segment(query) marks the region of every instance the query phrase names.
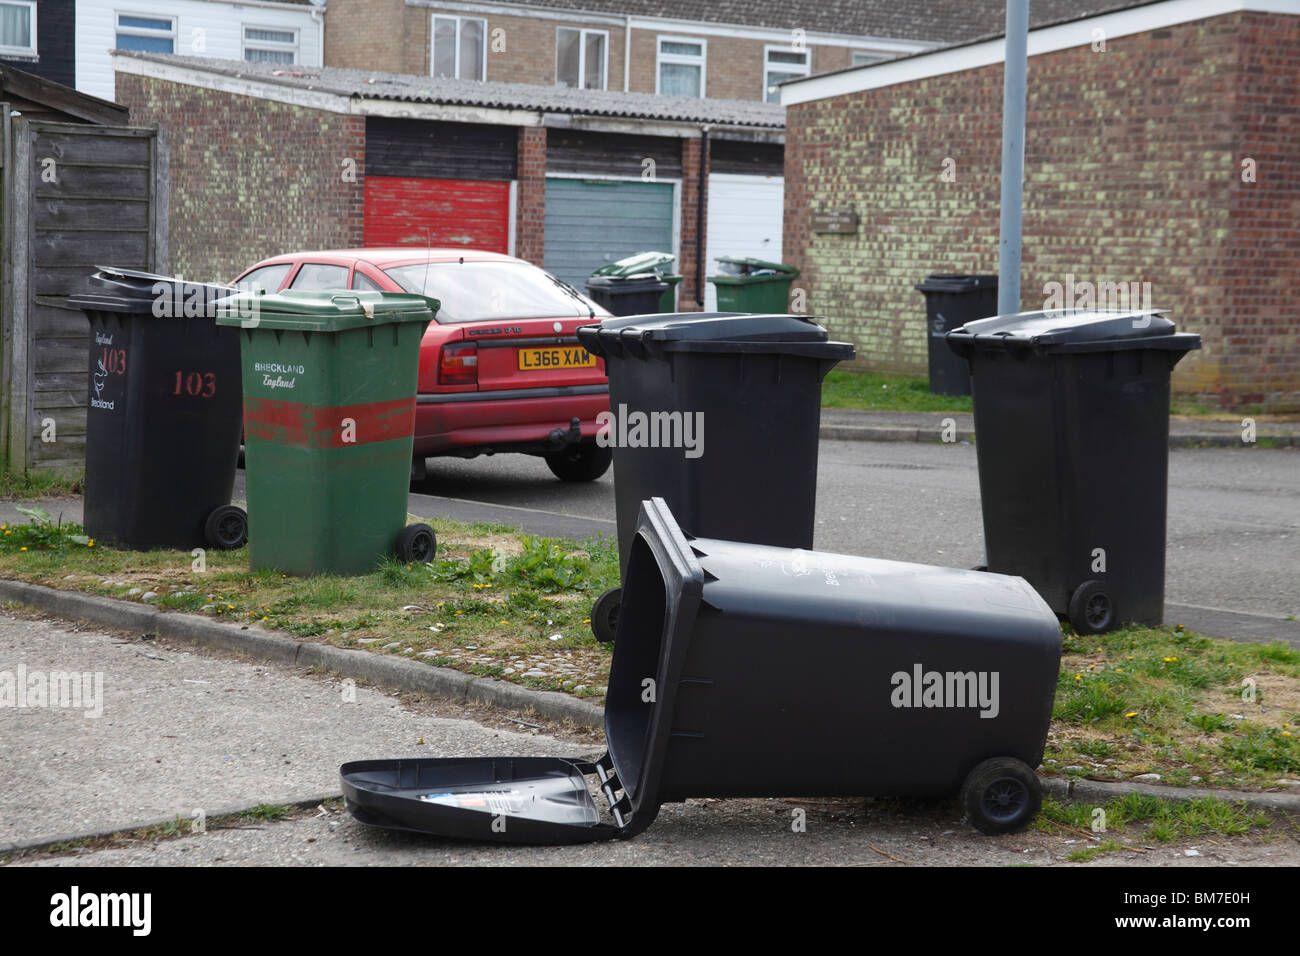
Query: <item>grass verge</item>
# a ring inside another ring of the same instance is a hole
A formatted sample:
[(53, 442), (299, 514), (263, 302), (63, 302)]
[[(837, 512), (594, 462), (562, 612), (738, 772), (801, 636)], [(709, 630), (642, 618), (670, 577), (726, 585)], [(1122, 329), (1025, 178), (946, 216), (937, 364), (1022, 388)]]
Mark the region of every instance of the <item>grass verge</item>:
[(277, 630), (302, 639), (403, 655), (482, 676), (502, 677), (527, 686), (564, 691), (586, 698), (603, 699), (610, 654), (590, 633), (589, 611), (596, 596), (619, 580), (616, 542), (604, 537), (579, 544), (529, 536), (504, 526), (431, 520), (439, 539), (438, 559), (430, 565), (411, 565), (384, 559), (371, 574), (347, 577), (329, 574), (295, 579), (275, 571), (249, 571), (247, 549), (230, 552), (208, 550), (201, 558), (179, 551), (129, 552), (106, 547), (84, 536), (78, 526), (58, 523), (36, 508), (28, 524), (0, 526), (0, 577), (153, 604), (161, 609), (203, 614), (247, 626)]
[(1048, 798), (1044, 800), (1041, 813), (1030, 826), (1041, 832), (1065, 832), (1081, 835), (1098, 842), (1071, 852), (1067, 858), (1072, 862), (1085, 862), (1107, 853), (1123, 850), (1142, 852), (1144, 848), (1115, 840), (1116, 835), (1148, 845), (1172, 843), (1176, 840), (1214, 835), (1237, 836), (1253, 832), (1268, 832), (1274, 821), (1269, 814), (1243, 805), (1207, 796), (1184, 801), (1165, 799), (1145, 794), (1131, 793), (1095, 806), (1082, 803), (1065, 803)]
[(971, 396), (944, 396), (931, 394), (927, 379), (840, 370), (831, 370), (823, 381), (822, 404), (824, 408), (839, 408), (884, 411), (933, 411), (972, 412)]
[[(201, 560), (179, 551), (127, 552), (104, 547), (83, 536), (79, 527), (51, 521), (40, 509), (29, 509), (31, 520), (22, 526), (0, 526), (0, 577), (150, 603), (163, 609), (203, 614), (318, 642), (408, 656), (433, 664), (601, 702), (607, 685), (610, 651), (591, 636), (588, 613), (595, 597), (618, 582), (617, 542), (606, 536), (579, 544), (527, 536), (505, 526), (432, 520), (440, 541), (438, 559), (430, 565), (407, 565), (387, 559), (368, 575), (291, 578), (274, 571), (248, 571), (248, 552), (207, 552)], [(1164, 784), (1256, 789), (1288, 787), (1284, 780), (1300, 778), (1300, 652), (1280, 644), (1251, 644), (1206, 638), (1175, 627), (1135, 627), (1085, 639), (1063, 629), (1063, 654), (1052, 723), (1044, 756), (1045, 773), (1109, 781), (1156, 773)]]

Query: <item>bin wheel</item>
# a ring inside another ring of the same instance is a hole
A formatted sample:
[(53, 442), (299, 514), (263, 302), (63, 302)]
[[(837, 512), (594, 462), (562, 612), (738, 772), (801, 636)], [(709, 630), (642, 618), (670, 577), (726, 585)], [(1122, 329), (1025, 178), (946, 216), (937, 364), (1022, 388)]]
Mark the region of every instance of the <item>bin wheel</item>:
[(1041, 808), (1041, 788), (1035, 772), (1018, 758), (1000, 757), (983, 761), (972, 770), (963, 783), (960, 800), (967, 819), (975, 829), (988, 836), (1019, 831), (1027, 826)]
[(1086, 581), (1076, 589), (1070, 599), (1067, 614), (1069, 621), (1077, 634), (1094, 634), (1104, 632), (1112, 625), (1114, 617), (1113, 602), (1101, 583), (1094, 580)]
[(422, 523), (417, 523), (404, 527), (398, 536), (396, 546), (397, 555), (403, 561), (409, 563), (427, 563), (432, 561), (436, 553), (437, 542), (435, 533), (429, 525)]
[(248, 532), (247, 515), (243, 508), (228, 504), (214, 509), (205, 520), (204, 537), (209, 546), (221, 550), (236, 550), (247, 544)]
[(583, 482), (596, 480), (608, 470), (612, 461), (612, 449), (599, 447), (593, 442), (583, 442), (570, 445), (563, 450), (545, 455), (545, 462), (556, 477), (565, 482)]
[(602, 643), (613, 643), (616, 636), (621, 605), (621, 587), (614, 587), (603, 592), (593, 606), (591, 614), (591, 629), (597, 640)]

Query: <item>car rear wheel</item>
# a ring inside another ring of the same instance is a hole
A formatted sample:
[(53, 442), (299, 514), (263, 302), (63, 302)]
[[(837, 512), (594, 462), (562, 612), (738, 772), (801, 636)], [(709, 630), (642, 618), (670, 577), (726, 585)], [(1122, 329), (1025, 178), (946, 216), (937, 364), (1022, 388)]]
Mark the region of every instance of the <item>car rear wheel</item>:
[(612, 461), (612, 449), (599, 447), (594, 442), (585, 442), (569, 446), (561, 451), (546, 455), (545, 460), (552, 473), (562, 481), (575, 482), (593, 481), (602, 476), (608, 469)]

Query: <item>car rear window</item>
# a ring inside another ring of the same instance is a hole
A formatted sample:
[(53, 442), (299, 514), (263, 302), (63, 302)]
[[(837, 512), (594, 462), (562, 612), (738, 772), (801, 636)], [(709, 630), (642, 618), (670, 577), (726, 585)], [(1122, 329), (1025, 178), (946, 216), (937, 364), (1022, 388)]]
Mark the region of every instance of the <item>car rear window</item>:
[(435, 317), (439, 324), (540, 317), (605, 317), (610, 313), (545, 271), (525, 263), (472, 261), (419, 263), (391, 268), (384, 271), (406, 291), (431, 296), (441, 303)]

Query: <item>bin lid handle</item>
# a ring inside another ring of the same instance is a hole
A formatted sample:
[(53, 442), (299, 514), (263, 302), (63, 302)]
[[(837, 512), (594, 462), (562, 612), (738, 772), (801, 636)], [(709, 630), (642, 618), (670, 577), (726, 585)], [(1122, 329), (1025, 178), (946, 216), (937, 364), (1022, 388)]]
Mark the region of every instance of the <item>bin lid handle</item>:
[(331, 302), (335, 304), (339, 304), (340, 300), (349, 301), (353, 303), (362, 310), (366, 318), (372, 320), (374, 319), (374, 308), (373, 303), (362, 299), (359, 295), (347, 293), (340, 293), (331, 296)]

